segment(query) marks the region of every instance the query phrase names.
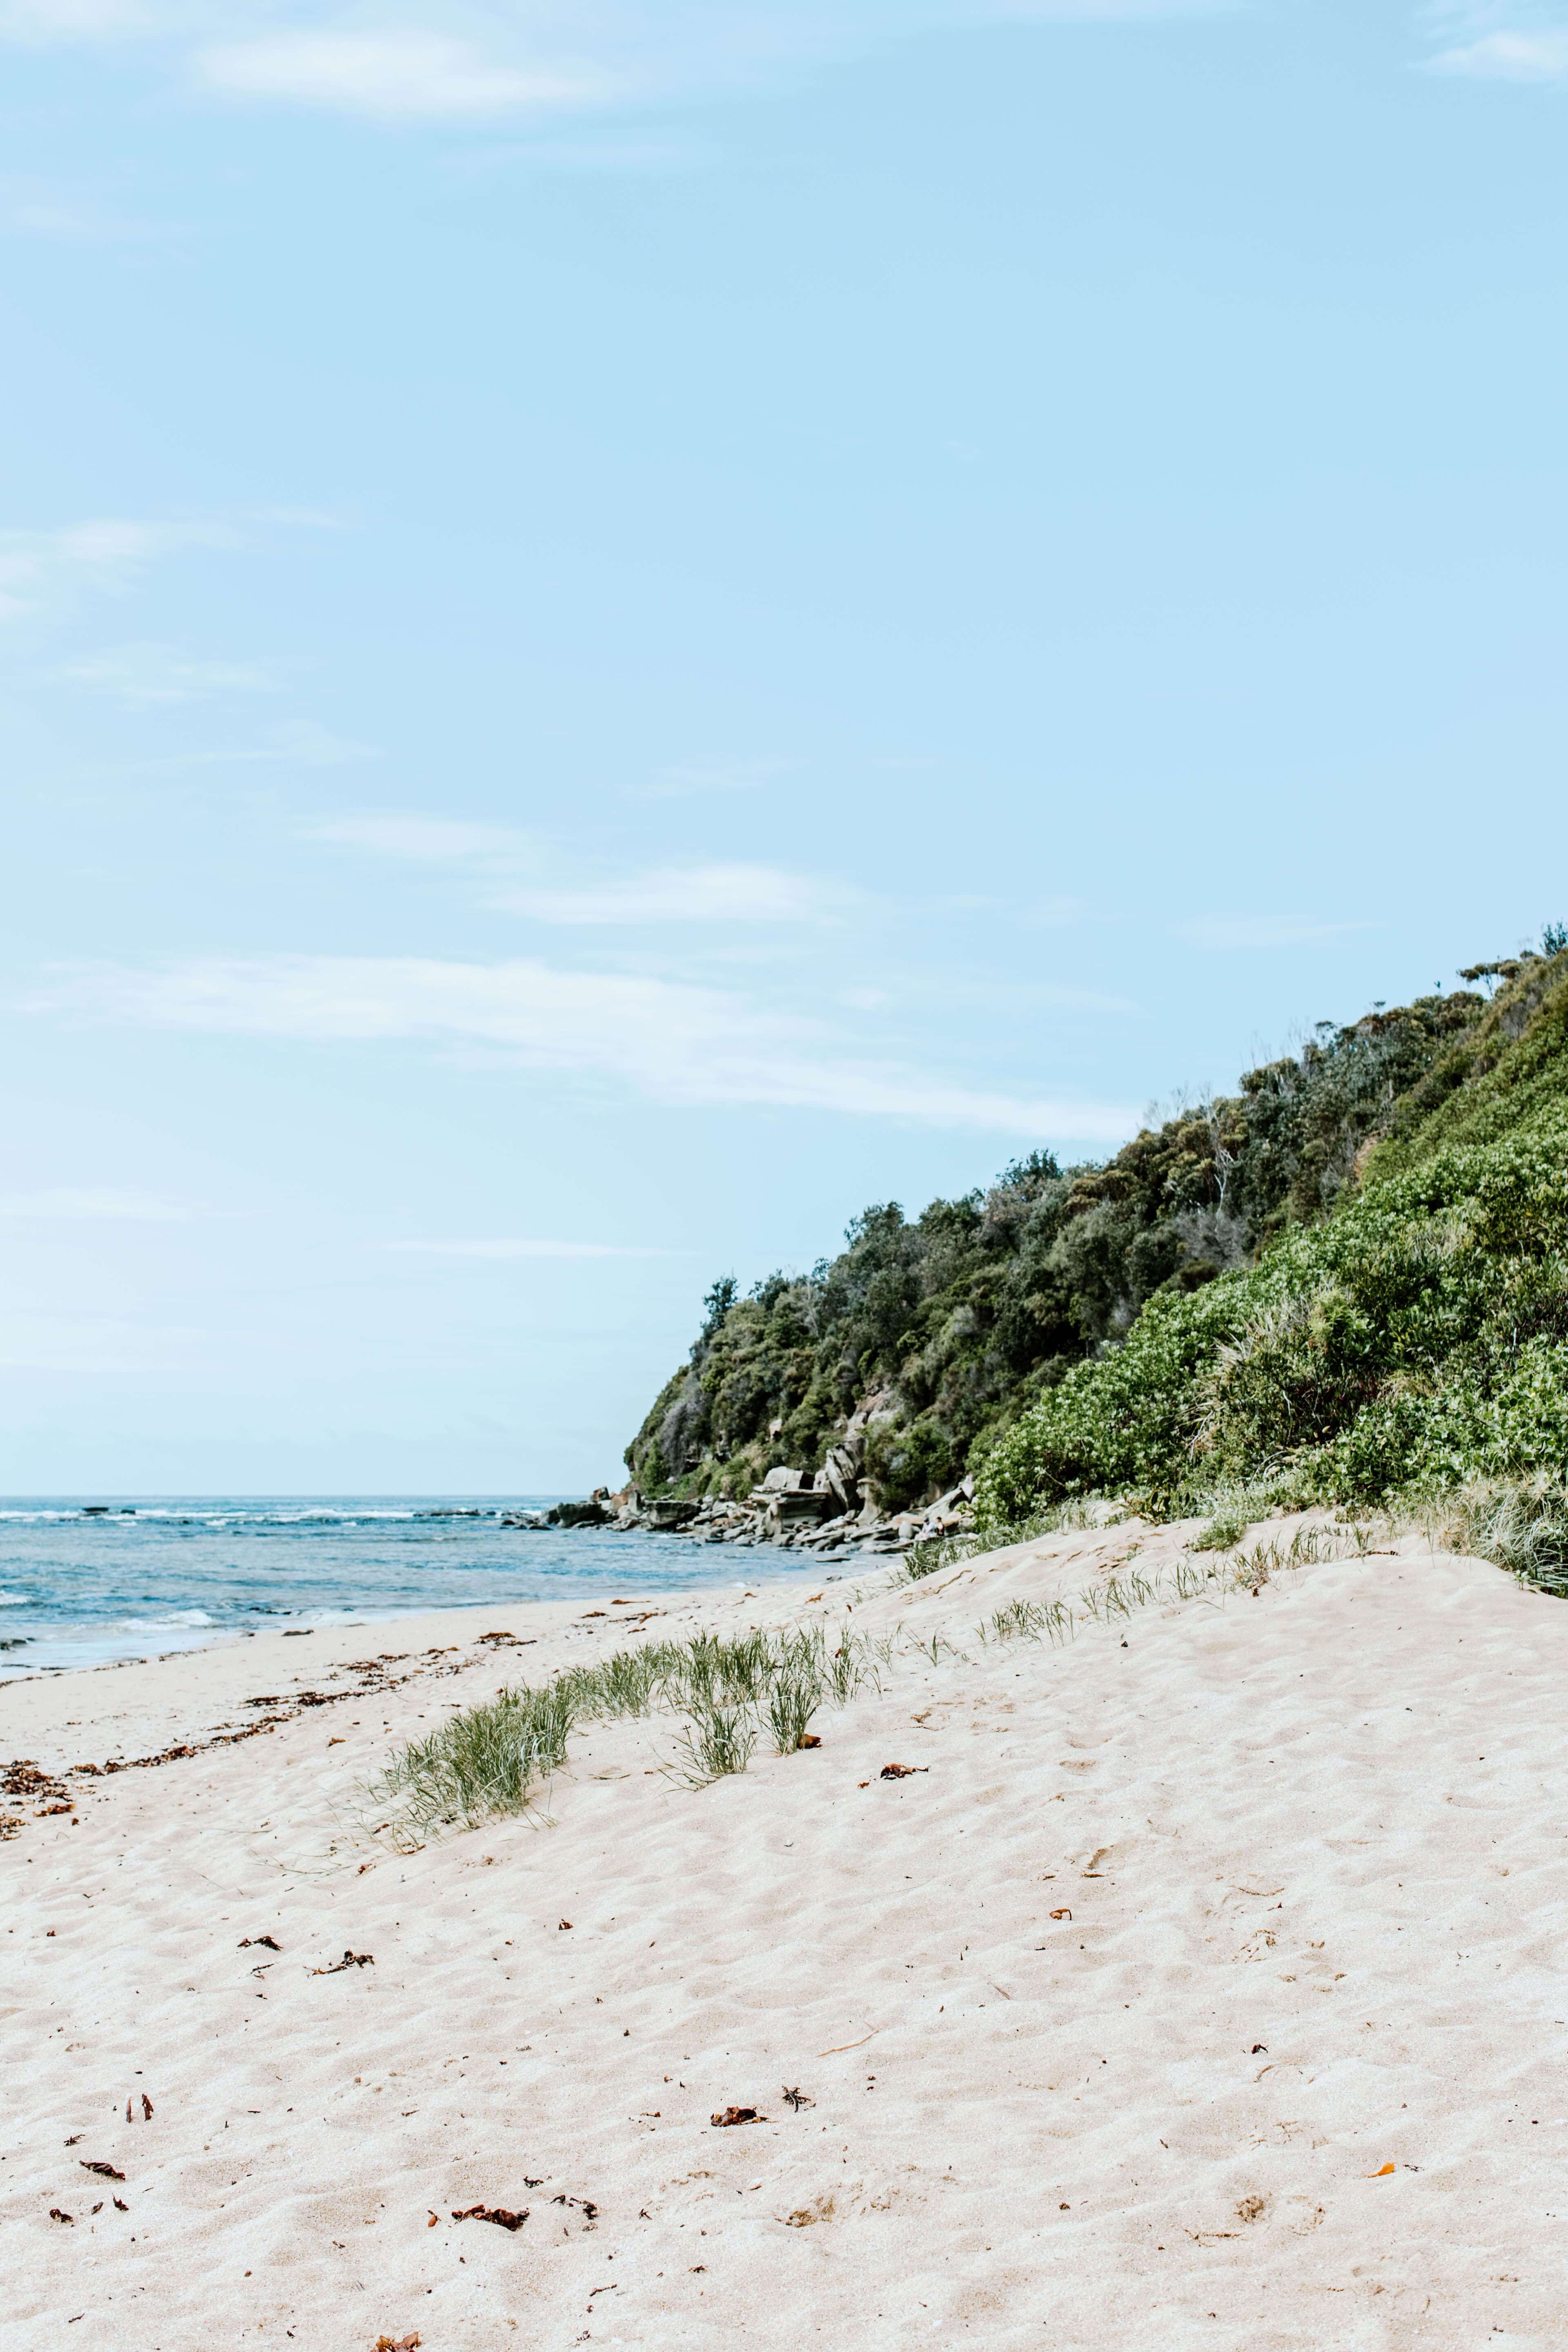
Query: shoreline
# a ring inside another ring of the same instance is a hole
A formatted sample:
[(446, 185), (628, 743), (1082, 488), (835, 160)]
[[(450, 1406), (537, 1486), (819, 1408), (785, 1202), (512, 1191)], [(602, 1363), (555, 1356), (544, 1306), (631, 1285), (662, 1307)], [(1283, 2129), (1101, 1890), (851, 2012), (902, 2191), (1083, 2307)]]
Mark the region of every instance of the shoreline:
[[(14, 1558), (0, 1567), (0, 1587), (60, 1587), (52, 1602), (0, 1591), (0, 1692), (18, 1681), (86, 1674), (131, 1662), (156, 1663), (249, 1643), (286, 1630), (289, 1637), (407, 1622), (437, 1614), (561, 1603), (611, 1594), (620, 1586), (654, 1592), (716, 1589), (738, 1579), (743, 1564), (712, 1553), (679, 1535), (607, 1528), (550, 1528), (550, 1547), (531, 1563), (533, 1532), (508, 1529), (505, 1553), (474, 1559), (474, 1573), (501, 1585), (504, 1594), (463, 1598), (407, 1588), (452, 1577), (449, 1562), (422, 1549), (412, 1559), (376, 1550), (374, 1530), (387, 1516), (377, 1512), (366, 1549), (338, 1557), (316, 1545), (309, 1515), (291, 1515), (280, 1522), (289, 1532), (276, 1559), (159, 1554), (146, 1561), (116, 1556)], [(399, 1528), (425, 1519), (465, 1521), (488, 1515), (456, 1509), (404, 1514)], [(811, 1559), (781, 1560), (781, 1571), (799, 1581), (821, 1572)], [(102, 1526), (79, 1511), (59, 1522), (71, 1531)], [(79, 1612), (68, 1614), (73, 1579), (87, 1580)], [(857, 1565), (852, 1555), (826, 1571), (838, 1579)], [(346, 1515), (351, 1547), (366, 1517)], [(283, 1596), (290, 1607), (269, 1596), (258, 1623), (258, 1595)], [(496, 1533), (497, 1514), (489, 1513), (485, 1536)], [(534, 1589), (521, 1595), (503, 1590), (520, 1583)], [(428, 1541), (453, 1542), (444, 1528)], [(334, 1591), (366, 1596), (337, 1601)], [(374, 1589), (390, 1576), (394, 1590)]]
[[(284, 1628), (226, 1634), (185, 1649), (18, 1675), (0, 1680), (0, 1757), (23, 1736), (44, 1738), (51, 1721), (83, 1728), (126, 1714), (123, 1705), (110, 1711), (71, 1696), (64, 1702), (83, 1711), (68, 1717), (43, 1694), (78, 1692), (99, 1677), (115, 1677), (115, 1689), (131, 1695), (131, 1713), (153, 1719), (161, 1710), (172, 1710), (183, 1720), (207, 1713), (229, 1727), (233, 1708), (254, 1703), (257, 1685), (288, 1682), (307, 1688), (342, 1675), (367, 1650), (426, 1671), (424, 1661), (456, 1655), (468, 1666), (482, 1666), (496, 1654), (473, 1629), (477, 1620), (510, 1638), (500, 1647), (509, 1656), (545, 1643), (584, 1641), (621, 1624), (634, 1637), (651, 1618), (700, 1613), (704, 1604), (733, 1607), (744, 1597), (784, 1608), (803, 1580), (795, 1578), (773, 1586), (744, 1586), (740, 1579), (667, 1588), (625, 1601), (584, 1591), (569, 1600), (480, 1603), (293, 1630)], [(391, 1654), (366, 1636), (395, 1633), (407, 1649)], [(31, 1706), (15, 1703), (23, 1692), (35, 1695)]]
[[(0, 1689), (0, 1757), (33, 1756), (74, 1800), (0, 1804), (26, 1819), (0, 1853), (7, 1963), (4, 2352), (25, 2352), (81, 2314), (80, 2352), (206, 2352), (216, 2343), (339, 2352), (417, 2336), (428, 2352), (620, 2342), (651, 2352), (812, 2352), (829, 2335), (882, 2352), (1049, 2344), (1086, 2352), (1312, 2352), (1326, 2344), (1561, 2340), (1568, 2294), (1539, 2250), (1568, 2137), (1568, 2030), (1563, 2021), (1556, 1699), (1568, 1666), (1568, 1612), (1489, 1567), (1398, 1537), (1363, 1555), (1307, 1519), (1256, 1528), (1256, 1574), (1217, 1581), (1181, 1527), (1070, 1529), (900, 1584), (883, 1568), (835, 1589), (782, 1580), (624, 1601), (435, 1612), (381, 1643), (351, 1627)], [(473, 1700), (646, 1640), (807, 1623), (877, 1643), (879, 1680), (816, 1718), (822, 1744), (699, 1788), (670, 1772), (678, 1726), (669, 1715), (583, 1724), (531, 1813), (399, 1847), (362, 1794), (393, 1749)], [(1075, 1607), (1069, 1639), (1022, 1638), (1061, 1595)]]

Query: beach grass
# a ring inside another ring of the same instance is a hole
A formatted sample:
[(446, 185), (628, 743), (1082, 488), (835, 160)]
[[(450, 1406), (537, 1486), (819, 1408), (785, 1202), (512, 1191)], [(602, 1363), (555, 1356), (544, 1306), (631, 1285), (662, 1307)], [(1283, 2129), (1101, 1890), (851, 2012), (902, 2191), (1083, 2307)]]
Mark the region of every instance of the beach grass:
[(463, 1709), (427, 1738), (409, 1743), (395, 1754), (371, 1791), (377, 1803), (391, 1804), (406, 1825), (421, 1836), (445, 1825), (476, 1826), (489, 1817), (526, 1812), (537, 1789), (564, 1764), (568, 1736), (578, 1709), (572, 1677), (539, 1688), (503, 1689), (495, 1699)]
[(1442, 1500), (1432, 1532), (1455, 1549), (1492, 1560), (1523, 1583), (1554, 1597), (1568, 1598), (1568, 1491), (1554, 1479), (1542, 1476), (1528, 1480), (1478, 1482)]
[(769, 1633), (756, 1629), (730, 1641), (702, 1633), (685, 1643), (658, 1642), (616, 1653), (595, 1664), (574, 1666), (542, 1686), (519, 1685), (458, 1713), (437, 1731), (398, 1750), (366, 1791), (395, 1835), (426, 1838), (497, 1817), (527, 1814), (566, 1759), (569, 1734), (577, 1724), (668, 1713), (684, 1718), (672, 1773), (686, 1785), (699, 1786), (747, 1769), (764, 1720), (781, 1756), (799, 1749), (823, 1704), (846, 1705), (868, 1682), (878, 1687), (889, 1647), (845, 1631), (831, 1650), (821, 1626)]

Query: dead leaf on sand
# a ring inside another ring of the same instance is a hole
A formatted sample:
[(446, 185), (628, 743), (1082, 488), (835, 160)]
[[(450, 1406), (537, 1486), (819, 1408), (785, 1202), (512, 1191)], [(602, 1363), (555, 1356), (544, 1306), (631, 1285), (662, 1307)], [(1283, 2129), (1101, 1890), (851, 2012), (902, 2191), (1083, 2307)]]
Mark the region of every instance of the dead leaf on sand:
[(81, 2168), (97, 2176), (117, 2181), (124, 2182), (126, 2175), (105, 2161), (79, 2159)]
[[(374, 1956), (368, 1954), (356, 1954), (346, 1948), (342, 1960), (324, 1968), (314, 1969), (311, 1972), (313, 1976), (324, 1976), (374, 1964)], [(265, 1941), (268, 1939), (261, 1938), (257, 1941)]]
[(115, 2197), (112, 2200), (115, 2209), (123, 2212), (128, 2212), (130, 2209), (126, 2201)]
[(731, 2105), (711, 2116), (711, 2125), (716, 2127), (727, 2127), (751, 2124), (767, 2120), (754, 2107)]
[(1070, 1907), (1061, 1906), (1051, 1911), (1048, 1916), (1054, 1920), (1071, 1919), (1073, 1915)]
[[(599, 2209), (595, 2200), (572, 2197), (563, 2192), (555, 2195), (552, 2201), (557, 2205), (580, 2210), (590, 2228), (598, 2218)], [(542, 2184), (530, 2182), (531, 2186)]]
[(1396, 2168), (1394, 2162), (1390, 2161), (1385, 2163), (1373, 2173), (1362, 2177), (1369, 2179), (1376, 2179), (1385, 2177), (1395, 2172)]
[(797, 1749), (811, 1749), (819, 1748), (822, 1744), (820, 1736), (804, 1733), (797, 1739)]
[(900, 1763), (893, 1763), (882, 1768), (879, 1776), (883, 1780), (900, 1780), (906, 1777), (912, 1777), (917, 1773), (929, 1771), (929, 1768), (914, 1768)]
[(519, 2230), (529, 2219), (529, 2209), (514, 2211), (509, 2209), (476, 2204), (468, 2209), (454, 2209), (451, 2215), (454, 2221), (475, 2219), (493, 2223), (511, 2231)]
[(50, 2218), (58, 2222), (68, 2224), (74, 2223), (74, 2216), (56, 2207), (50, 2209)]
[(374, 2352), (416, 2352), (422, 2342), (422, 2338), (417, 2332), (411, 2332), (403, 2338), (394, 2339), (384, 2334), (378, 2337)]
[(797, 2087), (784, 2087), (781, 2095), (796, 2113), (804, 2106), (815, 2105), (815, 2101)]
[(247, 1948), (253, 1946), (266, 1948), (277, 1952), (281, 1952), (282, 1948), (270, 1934), (263, 1934), (253, 1938), (248, 1937), (240, 1940), (237, 1948)]

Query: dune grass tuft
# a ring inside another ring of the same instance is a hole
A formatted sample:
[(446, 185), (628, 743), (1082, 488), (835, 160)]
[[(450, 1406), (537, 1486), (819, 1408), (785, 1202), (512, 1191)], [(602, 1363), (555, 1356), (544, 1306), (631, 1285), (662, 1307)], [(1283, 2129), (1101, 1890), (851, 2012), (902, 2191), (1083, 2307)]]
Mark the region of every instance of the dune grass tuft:
[(1527, 1481), (1475, 1483), (1447, 1500), (1440, 1533), (1451, 1548), (1496, 1562), (1522, 1582), (1554, 1597), (1568, 1598), (1568, 1491), (1554, 1480), (1539, 1478)]
[(424, 1839), (447, 1829), (474, 1827), (488, 1818), (529, 1812), (537, 1793), (565, 1763), (569, 1733), (577, 1723), (647, 1717), (661, 1709), (684, 1717), (674, 1776), (693, 1786), (746, 1769), (765, 1719), (780, 1755), (798, 1750), (817, 1711), (827, 1700), (843, 1706), (868, 1682), (879, 1688), (878, 1668), (888, 1649), (846, 1631), (830, 1652), (821, 1626), (774, 1633), (753, 1630), (731, 1641), (703, 1633), (684, 1643), (658, 1642), (616, 1653), (595, 1664), (574, 1666), (542, 1687), (505, 1689), (494, 1699), (460, 1711), (436, 1732), (400, 1749), (366, 1792), (379, 1807), (392, 1809), (394, 1834)]
[(562, 1767), (576, 1708), (570, 1677), (539, 1689), (503, 1689), (494, 1700), (462, 1710), (434, 1733), (398, 1750), (371, 1790), (378, 1802), (392, 1802), (409, 1827), (422, 1836), (447, 1825), (475, 1826), (487, 1818), (527, 1811), (535, 1790)]

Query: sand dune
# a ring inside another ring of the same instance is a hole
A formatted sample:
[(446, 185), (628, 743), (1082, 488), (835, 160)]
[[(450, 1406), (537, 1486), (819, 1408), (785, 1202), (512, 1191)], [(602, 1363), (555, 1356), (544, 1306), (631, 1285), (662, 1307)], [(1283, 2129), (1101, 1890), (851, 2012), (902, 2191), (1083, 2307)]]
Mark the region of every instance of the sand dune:
[[(428, 2352), (601, 2346), (1237, 2347), (1560, 2347), (1568, 2335), (1560, 2235), (1568, 2218), (1563, 1731), (1568, 1611), (1418, 1540), (1275, 1576), (1258, 1596), (1148, 1605), (1059, 1646), (974, 1638), (998, 1605), (1079, 1589), (1129, 1554), (1152, 1577), (1193, 1530), (1121, 1528), (1057, 1538), (895, 1590), (884, 1569), (812, 1604), (779, 1589), (674, 1602), (648, 1633), (829, 1615), (896, 1640), (881, 1692), (818, 1718), (823, 1745), (697, 1791), (663, 1776), (675, 1729), (667, 1717), (578, 1734), (546, 1827), (510, 1822), (395, 1855), (355, 1794), (392, 1743), (458, 1703), (607, 1644), (616, 1621), (551, 1606), (320, 1634), (0, 1689), (0, 1754), (58, 1767), (157, 1753), (283, 1715), (270, 1730), (156, 1767), (73, 1782), (78, 1818), (0, 1798), (23, 1826), (0, 1850), (4, 2084), (0, 2347), (203, 2352), (252, 2344), (348, 2352), (416, 2336)], [(472, 2206), (528, 2212), (519, 2229), (451, 2216)], [(499, 1654), (474, 1636), (504, 1627), (538, 1646)], [(756, 2107), (757, 2123), (714, 2128), (728, 2105)], [(310, 1689), (324, 1704), (246, 1707)], [(345, 1670), (390, 1652), (384, 1675)]]

